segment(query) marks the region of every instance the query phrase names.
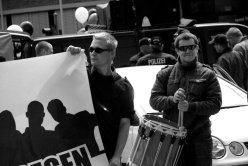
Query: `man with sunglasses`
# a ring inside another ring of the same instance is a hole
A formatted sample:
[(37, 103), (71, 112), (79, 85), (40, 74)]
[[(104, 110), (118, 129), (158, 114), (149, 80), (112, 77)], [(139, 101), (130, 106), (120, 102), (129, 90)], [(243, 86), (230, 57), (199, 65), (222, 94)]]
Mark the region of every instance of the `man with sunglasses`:
[(220, 109), (222, 102), (221, 91), (220, 86), (215, 73), (211, 68), (198, 62), (198, 51), (199, 49), (197, 37), (191, 33), (183, 33), (176, 37), (174, 43), (176, 52), (178, 55), (178, 62), (173, 66), (166, 67), (159, 71), (157, 75), (156, 80), (151, 92), (150, 103), (153, 109), (163, 112), (165, 118), (174, 122), (178, 123), (179, 110), (184, 114), (183, 126), (187, 129), (186, 141), (177, 165), (184, 166), (212, 166), (212, 151), (211, 126), (209, 118), (212, 115), (217, 113)]
[[(133, 89), (131, 85), (128, 81), (129, 80), (122, 78), (118, 73), (117, 74), (112, 66), (116, 53), (116, 50), (118, 42), (111, 34), (105, 32), (94, 34), (92, 42), (89, 49), (90, 55), (90, 60), (91, 64), (88, 69), (88, 73), (94, 107), (98, 122), (99, 129), (107, 157), (110, 163), (110, 166), (121, 166), (121, 156), (126, 143), (128, 137), (130, 124), (130, 120), (134, 114), (134, 107), (133, 100), (134, 96)], [(80, 54), (81, 48), (77, 47), (69, 46), (67, 50), (73, 55)]]

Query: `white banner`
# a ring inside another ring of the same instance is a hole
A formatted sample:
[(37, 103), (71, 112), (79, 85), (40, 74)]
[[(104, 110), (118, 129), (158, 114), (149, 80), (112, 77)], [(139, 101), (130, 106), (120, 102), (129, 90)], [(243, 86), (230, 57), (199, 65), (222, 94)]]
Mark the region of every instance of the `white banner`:
[(107, 166), (108, 162), (103, 147), (92, 102), (91, 96), (85, 63), (84, 56), (70, 56), (65, 53), (60, 53), (52, 55), (0, 63), (0, 155), (0, 165), (17, 165), (40, 166), (97, 166), (95, 165)]

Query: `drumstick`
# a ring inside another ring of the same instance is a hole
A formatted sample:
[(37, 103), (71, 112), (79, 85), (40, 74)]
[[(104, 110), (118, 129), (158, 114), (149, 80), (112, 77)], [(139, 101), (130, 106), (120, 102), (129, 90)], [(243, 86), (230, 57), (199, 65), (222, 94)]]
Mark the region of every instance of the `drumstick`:
[(184, 113), (183, 111), (179, 111), (181, 112), (181, 119), (180, 126), (178, 127), (183, 127), (183, 123)]
[[(184, 112), (181, 110), (179, 110), (178, 125), (179, 127), (183, 127), (183, 120)], [(186, 95), (188, 91), (188, 86), (187, 84), (186, 93), (185, 90), (183, 88), (179, 88), (179, 91), (185, 95), (184, 100), (187, 98), (187, 95)]]
[(181, 112), (179, 109), (178, 113), (179, 111), (178, 116), (178, 127), (180, 127), (181, 123), (180, 125), (181, 121), (181, 114), (180, 116)]
[(178, 127), (180, 127), (178, 128), (183, 127), (183, 123), (184, 113), (183, 111), (179, 110), (178, 123)]

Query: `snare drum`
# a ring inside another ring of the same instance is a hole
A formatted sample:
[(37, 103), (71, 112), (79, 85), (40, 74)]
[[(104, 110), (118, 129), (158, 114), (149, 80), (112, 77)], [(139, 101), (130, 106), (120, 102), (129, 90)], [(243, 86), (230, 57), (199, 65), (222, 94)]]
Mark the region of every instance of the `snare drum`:
[(185, 137), (187, 132), (185, 128), (179, 126), (175, 123), (159, 117), (160, 116), (151, 115), (147, 114), (142, 118), (137, 137), (129, 158), (128, 165), (131, 166), (175, 166), (177, 162), (184, 144)]

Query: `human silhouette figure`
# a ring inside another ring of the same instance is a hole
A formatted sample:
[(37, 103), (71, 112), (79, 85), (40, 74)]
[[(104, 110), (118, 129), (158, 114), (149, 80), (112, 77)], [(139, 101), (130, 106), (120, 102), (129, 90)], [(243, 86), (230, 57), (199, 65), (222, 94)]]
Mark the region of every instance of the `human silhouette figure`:
[(65, 106), (63, 104), (59, 99), (52, 99), (48, 104), (47, 108), (53, 119), (59, 123), (55, 128), (55, 130), (59, 135), (65, 142), (69, 149), (83, 144), (86, 144), (92, 157), (103, 153), (99, 151), (99, 148), (94, 135), (94, 129), (97, 124), (97, 122), (95, 114), (91, 114), (87, 111), (85, 110), (77, 113), (73, 115), (66, 112), (67, 110)]
[(2, 56), (0, 56), (0, 62), (5, 62), (6, 60), (6, 58)]
[(43, 105), (38, 101), (33, 101), (29, 103), (28, 108), (26, 114), (27, 119), (28, 117), (29, 126), (25, 130), (22, 137), (22, 147), (23, 157), (22, 155), (23, 163), (21, 164), (25, 164), (32, 161), (45, 158), (46, 156), (53, 155), (60, 152), (64, 150), (64, 148), (61, 140), (60, 140), (58, 135), (53, 131), (45, 130), (46, 129), (42, 126), (44, 115), (45, 117), (44, 109)]
[(14, 118), (11, 112), (7, 110), (5, 110), (0, 113), (0, 165), (3, 166), (14, 166), (16, 165), (15, 161), (16, 163), (17, 150), (20, 143), (21, 135), (21, 134), (17, 129), (16, 131), (16, 126)]

